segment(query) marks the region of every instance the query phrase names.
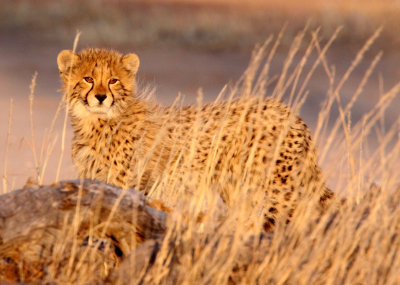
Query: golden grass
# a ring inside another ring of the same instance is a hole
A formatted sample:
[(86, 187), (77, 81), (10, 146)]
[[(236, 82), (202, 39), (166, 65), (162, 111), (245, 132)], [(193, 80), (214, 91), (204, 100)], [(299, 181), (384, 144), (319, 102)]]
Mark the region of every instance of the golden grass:
[[(388, 169), (395, 169), (399, 162), (400, 140), (394, 136), (399, 130), (399, 121), (384, 135), (379, 148), (369, 156), (363, 153), (369, 134), (376, 127), (384, 110), (399, 92), (399, 83), (383, 96), (375, 107), (362, 118), (361, 122), (352, 126), (350, 114), (353, 105), (381, 55), (373, 60), (351, 101), (344, 107), (340, 101), (340, 90), (378, 35), (379, 29), (365, 44), (341, 79), (335, 80), (333, 70), (326, 70), (332, 84), (329, 88), (327, 102), (321, 111), (319, 126), (327, 131), (327, 138), (321, 153), (334, 152), (335, 158), (331, 161), (336, 167), (324, 174), (339, 177), (337, 185), (343, 187), (342, 194), (348, 201), (337, 210), (333, 208), (318, 222), (312, 218), (311, 210), (313, 203), (303, 200), (290, 226), (277, 228), (267, 249), (253, 248), (254, 261), (243, 271), (234, 267), (234, 262), (239, 256), (240, 250), (255, 231), (249, 230), (247, 222), (251, 217), (248, 200), (242, 199), (232, 210), (228, 210), (227, 218), (220, 224), (206, 220), (203, 229), (181, 217), (196, 216), (202, 208), (199, 204), (201, 190), (207, 192), (212, 185), (207, 185), (207, 179), (203, 189), (195, 189), (195, 198), (189, 196), (182, 208), (173, 216), (167, 237), (151, 271), (143, 274), (143, 284), (167, 283), (173, 278), (174, 282), (185, 284), (228, 283), (233, 277), (241, 283), (304, 284), (364, 284), (370, 282), (374, 284), (397, 284), (400, 280), (397, 273), (400, 265), (398, 253), (400, 242), (397, 232), (400, 228), (399, 207), (399, 176), (396, 171), (387, 174)], [(270, 41), (254, 54), (253, 61), (236, 89), (228, 93), (228, 97), (237, 95), (263, 96), (269, 75), (262, 71), (263, 79), (258, 81), (257, 72), (261, 69), (268, 70), (269, 61), (263, 63), (263, 58), (268, 57), (265, 50)], [(301, 32), (294, 42), (272, 94), (280, 98), (290, 85), (294, 89), (293, 94), (301, 96), (293, 101), (301, 104), (305, 96), (296, 85), (296, 71), (312, 75), (313, 69), (305, 72), (300, 61), (293, 75), (287, 73), (293, 57), (301, 45), (304, 36)], [(328, 130), (327, 119), (334, 100), (339, 105), (340, 115), (333, 128)], [(207, 211), (211, 217), (217, 216), (218, 204), (211, 196)], [(243, 167), (244, 174), (253, 160), (251, 156)], [(212, 168), (206, 167), (204, 176), (212, 175)], [(318, 50), (319, 41), (312, 41), (311, 47)], [(382, 148), (389, 151), (382, 162)], [(239, 190), (246, 192), (246, 179)], [(320, 53), (320, 60), (326, 64), (326, 57)], [(380, 183), (379, 187), (370, 187), (373, 181)], [(185, 198), (184, 192), (178, 192), (179, 199)], [(181, 266), (175, 263), (172, 256), (180, 260)], [(165, 194), (165, 188), (160, 188), (160, 195)], [(258, 255), (258, 249), (263, 256)]]
[[(69, 110), (68, 109), (68, 104), (65, 104), (65, 112), (62, 135), (61, 142), (61, 149), (59, 161), (57, 169), (56, 180), (57, 181), (59, 180), (62, 163), (65, 147), (66, 125), (67, 127), (68, 114)], [(76, 34), (74, 42), (72, 51), (73, 49), (74, 53), (76, 50), (80, 35), (80, 33), (78, 33)], [(63, 102), (64, 104), (66, 99), (63, 95)]]
[(8, 126), (7, 137), (5, 154), (4, 161), (4, 167), (2, 181), (2, 194), (7, 193), (8, 188), (7, 174), (8, 166), (7, 168), (8, 162), (8, 153), (10, 142), (10, 140), (9, 142), (11, 131), (12, 125), (13, 107), (14, 109), (12, 97), (10, 100), (9, 115)]
[[(291, 223), (286, 226), (279, 226), (268, 236), (259, 236), (260, 220), (255, 213), (261, 193), (254, 193), (253, 199), (248, 199), (248, 178), (246, 171), (254, 160), (252, 154), (241, 166), (244, 174), (237, 188), (237, 203), (230, 209), (225, 209), (210, 183), (219, 156), (218, 147), (221, 142), (220, 137), (216, 137), (203, 173), (198, 178), (188, 173), (184, 181), (177, 181), (175, 174), (185, 171), (185, 165), (176, 168), (176, 173), (172, 175), (165, 173), (154, 187), (148, 198), (160, 199), (173, 206), (167, 232), (152, 267), (138, 276), (118, 280), (123, 284), (127, 279), (134, 283), (147, 284), (226, 284), (230, 282), (244, 284), (400, 284), (400, 236), (400, 175), (398, 171), (400, 156), (400, 116), (388, 131), (381, 127), (385, 110), (400, 91), (400, 82), (382, 96), (376, 105), (357, 123), (351, 122), (351, 111), (364, 86), (381, 55), (377, 55), (368, 68), (351, 101), (343, 106), (340, 97), (341, 89), (379, 34), (380, 30), (376, 31), (361, 49), (345, 74), (338, 80), (325, 55), (327, 50), (337, 36), (335, 32), (325, 44), (321, 44), (318, 31), (313, 32), (311, 41), (307, 43), (305, 28), (294, 40), (280, 74), (276, 77), (269, 74), (269, 67), (284, 35), (283, 30), (275, 40), (269, 39), (253, 53), (253, 59), (243, 76), (236, 84), (223, 89), (217, 100), (224, 98), (229, 103), (234, 97), (241, 96), (248, 99), (271, 94), (275, 97), (282, 98), (284, 94), (290, 94), (290, 103), (294, 110), (298, 110), (307, 98), (307, 84), (318, 65), (322, 64), (330, 83), (327, 87), (327, 98), (320, 112), (314, 137), (319, 145), (320, 158), (326, 166), (324, 170), (325, 176), (336, 179), (335, 190), (339, 197), (346, 197), (347, 203), (330, 208), (327, 214), (318, 219), (313, 218), (313, 201), (302, 200)], [(101, 260), (94, 258), (96, 251), (88, 248), (86, 253), (80, 256), (75, 249), (81, 214), (78, 206), (72, 225), (66, 225), (64, 235), (57, 240), (49, 268), (49, 281), (84, 283), (108, 272), (98, 272), (98, 264)], [(205, 129), (198, 123), (189, 139), (189, 156), (194, 155), (199, 144), (197, 139)], [(243, 256), (243, 249), (248, 249), (245, 254), (253, 256), (246, 268), (235, 268), (235, 262)], [(379, 148), (368, 151), (368, 140), (374, 132), (379, 133)], [(334, 101), (339, 107), (339, 116), (333, 126), (328, 124)], [(319, 55), (309, 70), (305, 70), (305, 63), (313, 52)], [(198, 189), (186, 189), (195, 178), (202, 182)], [(303, 51), (303, 60), (294, 65), (293, 56)], [(83, 259), (91, 254), (93, 263), (83, 266)], [(72, 252), (66, 266), (62, 256), (68, 251)], [(197, 221), (200, 213), (206, 213), (201, 225)], [(202, 106), (202, 99), (199, 95), (198, 106)], [(192, 163), (188, 158), (185, 163)], [(222, 119), (221, 128), (225, 125)]]

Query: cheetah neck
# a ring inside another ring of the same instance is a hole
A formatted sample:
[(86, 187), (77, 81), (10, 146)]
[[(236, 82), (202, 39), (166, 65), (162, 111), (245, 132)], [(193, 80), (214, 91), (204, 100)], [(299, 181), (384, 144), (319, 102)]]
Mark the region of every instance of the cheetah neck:
[[(111, 128), (111, 129), (122, 128), (127, 125), (137, 124), (144, 124), (151, 119), (152, 115), (157, 107), (148, 102), (136, 99), (133, 99), (128, 103), (126, 108), (119, 116), (109, 119), (105, 116), (94, 114), (83, 117), (79, 117), (70, 112), (71, 122), (74, 132), (75, 138), (84, 139), (92, 138), (102, 132), (104, 127)], [(138, 131), (144, 128), (137, 128)]]

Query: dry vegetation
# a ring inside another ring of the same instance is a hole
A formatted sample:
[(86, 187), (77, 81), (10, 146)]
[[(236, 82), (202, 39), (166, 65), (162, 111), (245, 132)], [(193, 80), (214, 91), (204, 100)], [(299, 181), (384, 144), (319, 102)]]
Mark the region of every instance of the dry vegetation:
[[(257, 218), (251, 220), (253, 209), (245, 198), (230, 210), (223, 209), (218, 199), (211, 190), (208, 177), (213, 176), (213, 158), (205, 169), (201, 187), (190, 193), (181, 190), (172, 176), (164, 175), (147, 199), (159, 199), (174, 207), (167, 220), (167, 228), (163, 237), (147, 241), (132, 253), (124, 255), (121, 263), (113, 272), (106, 260), (99, 262), (104, 256), (99, 248), (94, 247), (98, 252), (96, 262), (82, 268), (84, 256), (77, 255), (77, 247), (83, 250), (89, 246), (80, 240), (83, 234), (69, 229), (80, 229), (79, 208), (74, 219), (66, 220), (65, 228), (55, 237), (57, 246), (63, 248), (63, 255), (58, 255), (53, 252), (40, 257), (46, 269), (41, 281), (52, 282), (90, 283), (105, 280), (119, 284), (135, 283), (146, 284), (372, 284), (400, 284), (400, 236), (400, 175), (398, 170), (400, 159), (400, 116), (390, 129), (384, 129), (385, 110), (400, 92), (400, 82), (383, 94), (373, 109), (366, 113), (359, 122), (353, 123), (350, 115), (354, 103), (360, 95), (379, 58), (380, 54), (371, 62), (351, 101), (345, 104), (341, 102), (341, 89), (378, 35), (379, 31), (375, 32), (362, 48), (342, 78), (336, 78), (334, 67), (330, 66), (325, 56), (327, 50), (336, 37), (336, 32), (327, 40), (321, 41), (319, 31), (311, 33), (311, 41), (304, 40), (308, 31), (303, 31), (294, 38), (281, 72), (277, 78), (269, 77), (270, 64), (282, 40), (284, 33), (273, 39), (268, 40), (253, 53), (253, 59), (243, 77), (235, 84), (223, 90), (220, 96), (228, 99), (235, 96), (261, 96), (270, 95), (280, 98), (285, 94), (289, 94), (289, 104), (297, 111), (307, 98), (307, 84), (318, 65), (322, 65), (330, 83), (326, 88), (327, 96), (319, 115), (314, 137), (319, 146), (320, 159), (326, 161), (325, 175), (336, 180), (334, 188), (339, 200), (346, 197), (346, 203), (332, 208), (323, 217), (316, 219), (312, 217), (312, 202), (303, 200), (290, 225), (277, 227), (272, 233), (260, 234)], [(338, 106), (340, 115), (328, 129), (330, 112), (334, 103)], [(243, 169), (243, 183), (237, 193), (247, 193), (246, 166), (252, 162), (250, 157)], [(309, 70), (305, 70), (304, 64), (314, 52), (319, 56)], [(11, 261), (5, 253), (3, 242), (0, 238), (1, 265)], [(194, 132), (190, 145), (194, 153), (197, 146), (196, 135), (203, 130), (200, 125)], [(372, 150), (367, 143), (370, 136), (376, 136), (380, 145)], [(40, 181), (45, 164), (36, 162), (38, 171), (36, 179)], [(144, 255), (150, 263), (146, 268), (138, 267), (138, 262), (143, 260)], [(302, 52), (302, 60), (294, 66), (293, 56)], [(88, 225), (88, 236), (96, 232), (95, 225)], [(24, 275), (18, 275), (15, 281), (24, 281)], [(217, 156), (218, 143), (216, 139), (214, 150)], [(190, 176), (185, 183), (190, 186)], [(51, 153), (44, 151), (44, 158)], [(19, 268), (25, 268), (22, 260)], [(97, 236), (100, 240), (108, 236)]]
[[(400, 82), (381, 94), (374, 107), (357, 122), (351, 120), (352, 109), (381, 56), (378, 52), (350, 101), (343, 102), (341, 92), (379, 34), (378, 46), (399, 47), (400, 3), (394, 0), (309, 1), (249, 1), (245, 7), (240, 0), (122, 1), (14, 1), (2, 0), (0, 4), (0, 32), (6, 33), (11, 30), (24, 36), (29, 35), (39, 40), (70, 42), (77, 29), (82, 30), (86, 41), (92, 44), (174, 45), (215, 50), (230, 48), (248, 48), (280, 30), (283, 22), (288, 22), (285, 32), (267, 41), (253, 53), (253, 59), (247, 71), (238, 82), (222, 91), (218, 100), (239, 96), (266, 96), (285, 97), (294, 109), (300, 109), (307, 96), (307, 85), (317, 65), (322, 66), (330, 84), (326, 86), (326, 99), (320, 111), (313, 138), (317, 143), (321, 162), (339, 200), (346, 198), (345, 203), (331, 209), (320, 219), (312, 218), (312, 203), (303, 200), (291, 224), (267, 234), (258, 232), (258, 221), (246, 199), (229, 210), (223, 207), (208, 183), (216, 157), (210, 160), (202, 178), (203, 184), (189, 195), (172, 176), (164, 176), (148, 198), (161, 200), (174, 208), (168, 215), (167, 226), (163, 235), (146, 240), (135, 250), (109, 260), (109, 237), (97, 211), (83, 213), (79, 207), (72, 209), (73, 215), (66, 216), (59, 231), (47, 231), (55, 245), (36, 255), (39, 271), (31, 272), (26, 260), (30, 251), (37, 252), (37, 244), (19, 248), (19, 259), (10, 254), (10, 249), (29, 239), (44, 240), (31, 232), (7, 240), (0, 222), (0, 281), (31, 281), (84, 284), (93, 282), (160, 284), (400, 284), (400, 171), (400, 116), (388, 130), (385, 121), (385, 109), (399, 97)], [(63, 150), (71, 145), (65, 138), (65, 130), (54, 130), (54, 120), (42, 145), (35, 145), (34, 123), (32, 119), (31, 144), (35, 169), (34, 181), (42, 182), (50, 155), (59, 157), (61, 169)], [(332, 42), (354, 45), (370, 37), (342, 77), (338, 77), (325, 55)], [(282, 47), (289, 52), (281, 72), (277, 77), (269, 74), (271, 61)], [(7, 161), (13, 158), (5, 156), (2, 184), (2, 194), (13, 190), (7, 176)], [(321, 26), (320, 31), (300, 33), (291, 41), (307, 20), (310, 27)], [(55, 133), (61, 140), (61, 153), (53, 153)], [(193, 152), (197, 146), (196, 137), (202, 130), (200, 125), (194, 132), (191, 144)], [(61, 107), (54, 116), (67, 120)], [(331, 111), (337, 105), (340, 116), (332, 118)], [(336, 26), (343, 26), (340, 38), (336, 38)], [(245, 177), (239, 193), (247, 193)], [(307, 71), (304, 63), (317, 58)], [(132, 224), (127, 229), (141, 235)], [(82, 222), (87, 216), (93, 219), (87, 225)], [(31, 119), (34, 89), (33, 81), (31, 98)], [(369, 144), (372, 136), (379, 146)], [(301, 60), (297, 63), (292, 59), (300, 54)], [(216, 139), (214, 150), (217, 157), (218, 143)], [(383, 24), (383, 31), (373, 32)], [(126, 248), (137, 247), (135, 241)], [(142, 267), (144, 261), (149, 262), (148, 267)]]

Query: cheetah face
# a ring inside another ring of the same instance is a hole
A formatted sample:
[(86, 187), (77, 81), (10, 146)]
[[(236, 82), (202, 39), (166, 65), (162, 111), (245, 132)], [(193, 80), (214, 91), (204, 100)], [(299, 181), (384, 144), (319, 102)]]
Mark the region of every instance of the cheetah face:
[[(112, 74), (104, 76), (84, 76), (82, 79), (82, 84), (80, 84), (81, 94), (86, 94), (82, 98), (83, 102), (86, 107), (91, 113), (100, 114), (107, 114), (114, 103), (114, 99), (119, 91), (119, 90), (116, 86), (120, 80), (116, 78), (109, 78)], [(103, 81), (102, 77), (107, 77)], [(95, 77), (96, 79), (92, 78)]]
[(117, 117), (123, 113), (133, 93), (135, 86), (135, 76), (140, 62), (136, 54), (129, 54), (124, 56), (116, 52), (96, 49), (89, 49), (76, 54), (69, 50), (65, 50), (59, 53), (57, 60), (60, 72), (64, 85), (63, 87), (72, 115), (81, 118), (85, 118), (89, 116), (99, 117), (103, 119), (111, 119)]

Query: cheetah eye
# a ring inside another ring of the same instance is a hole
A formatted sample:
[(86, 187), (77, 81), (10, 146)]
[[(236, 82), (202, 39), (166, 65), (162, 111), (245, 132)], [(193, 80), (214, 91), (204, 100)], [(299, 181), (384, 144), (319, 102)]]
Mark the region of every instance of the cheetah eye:
[(109, 84), (114, 84), (118, 82), (118, 79), (110, 79), (109, 82)]
[(94, 81), (94, 79), (90, 77), (84, 77), (84, 80), (89, 83), (93, 83)]

